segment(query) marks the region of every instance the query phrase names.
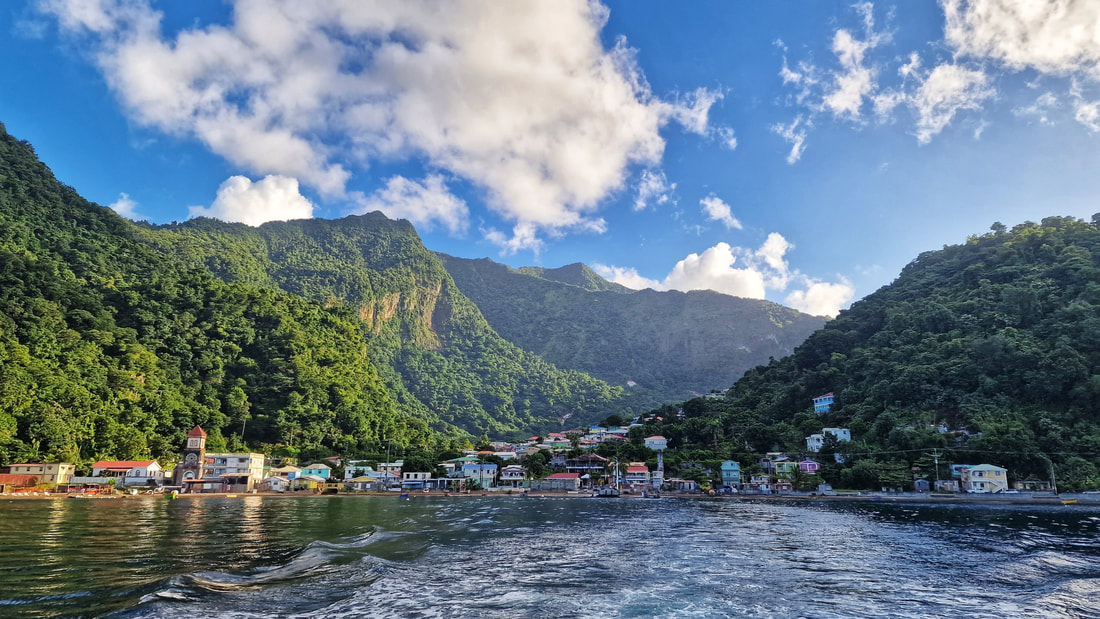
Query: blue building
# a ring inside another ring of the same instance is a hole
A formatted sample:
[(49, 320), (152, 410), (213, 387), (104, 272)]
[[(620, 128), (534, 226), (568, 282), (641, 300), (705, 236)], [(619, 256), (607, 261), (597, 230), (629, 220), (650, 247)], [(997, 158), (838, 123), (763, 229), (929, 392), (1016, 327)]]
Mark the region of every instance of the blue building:
[(832, 392), (813, 398), (814, 409), (815, 413), (823, 414), (829, 412), (831, 407), (834, 402), (834, 395)]
[(738, 488), (740, 484), (740, 466), (738, 462), (730, 460), (726, 460), (721, 465), (722, 483), (724, 487), (733, 488)]

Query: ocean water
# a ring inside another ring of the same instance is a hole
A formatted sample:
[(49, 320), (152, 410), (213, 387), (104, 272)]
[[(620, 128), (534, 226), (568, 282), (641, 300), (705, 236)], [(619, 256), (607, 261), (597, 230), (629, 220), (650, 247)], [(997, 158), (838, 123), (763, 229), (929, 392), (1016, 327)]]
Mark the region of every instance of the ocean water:
[(250, 498), (0, 501), (0, 616), (229, 617), (958, 617), (1100, 617), (1100, 509), (1084, 506), (937, 505), (716, 500), (471, 497), (398, 499), (394, 497)]

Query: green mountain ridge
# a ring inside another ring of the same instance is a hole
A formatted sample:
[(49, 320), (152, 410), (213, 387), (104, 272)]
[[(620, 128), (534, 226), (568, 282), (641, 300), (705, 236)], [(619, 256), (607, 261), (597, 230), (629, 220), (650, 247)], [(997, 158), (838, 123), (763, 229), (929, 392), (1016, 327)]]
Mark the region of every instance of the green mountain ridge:
[[(681, 405), (689, 420), (646, 429), (665, 434), (677, 448), (713, 450), (748, 464), (764, 452), (781, 450), (808, 455), (804, 438), (827, 427), (850, 428), (853, 442), (831, 444), (815, 458), (824, 461), (823, 477), (840, 488), (911, 487), (915, 473), (933, 480), (937, 474), (932, 450), (938, 450), (939, 479), (950, 479), (945, 463), (990, 463), (1009, 468), (1010, 480), (1048, 479), (1052, 465), (1061, 489), (1100, 488), (1100, 275), (1100, 216), (1088, 223), (1069, 217), (1052, 217), (1010, 229), (996, 223), (989, 234), (971, 236), (966, 243), (924, 253), (908, 265), (894, 282), (859, 301), (797, 347), (793, 354), (747, 372), (723, 400), (692, 400)], [(813, 413), (811, 399), (827, 392), (835, 393), (836, 405), (824, 416)], [(832, 461), (833, 452), (850, 454), (843, 465)]]
[(751, 367), (788, 354), (826, 320), (766, 301), (739, 298), (708, 291), (682, 292), (634, 291), (607, 281), (581, 263), (553, 270), (530, 267), (515, 269), (488, 259), (471, 260), (439, 254), (459, 289), (476, 304), (495, 331), (525, 350), (532, 351), (558, 366), (579, 370), (627, 389), (633, 412), (642, 412), (666, 402), (675, 401), (729, 385)]
[(377, 212), (335, 220), (318, 219), (268, 223), (256, 228), (205, 219), (147, 229), (142, 238), (168, 255), (185, 256), (196, 265), (202, 265), (226, 281), (276, 288), (331, 306), (345, 307), (357, 315), (367, 333), (372, 357), (400, 405), (421, 418), (481, 434), (503, 435), (560, 428), (562, 418), (576, 417), (593, 420), (614, 411), (621, 391), (579, 372), (561, 370), (500, 338), (486, 323), (478, 308), (457, 289), (438, 257), (425, 248), (409, 222), (391, 220)]

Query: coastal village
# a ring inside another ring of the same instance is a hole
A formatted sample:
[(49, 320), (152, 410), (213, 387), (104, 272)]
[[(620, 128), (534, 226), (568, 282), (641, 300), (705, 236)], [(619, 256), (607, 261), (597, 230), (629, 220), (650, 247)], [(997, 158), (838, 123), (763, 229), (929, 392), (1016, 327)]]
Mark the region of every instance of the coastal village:
[[(188, 434), (179, 461), (168, 468), (153, 460), (99, 461), (92, 464), (90, 475), (78, 475), (73, 463), (17, 463), (0, 470), (0, 495), (63, 494), (77, 496), (174, 492), (184, 494), (293, 493), (335, 494), (348, 493), (429, 492), (458, 493), (469, 492), (635, 494), (651, 496), (663, 493), (693, 493), (755, 495), (795, 494), (795, 480), (816, 474), (822, 464), (811, 457), (829, 444), (835, 447), (852, 439), (848, 428), (826, 428), (805, 438), (805, 451), (799, 455), (771, 451), (743, 470), (741, 461), (725, 460), (716, 468), (701, 462), (679, 462), (680, 477), (665, 476), (664, 453), (668, 448), (667, 438), (657, 435), (644, 438), (644, 447), (655, 456), (655, 467), (639, 461), (620, 462), (591, 452), (600, 445), (626, 443), (632, 427), (640, 427), (645, 419), (636, 419), (629, 425), (613, 427), (594, 426), (531, 438), (522, 443), (492, 442), (490, 450), (466, 450), (462, 456), (435, 463), (432, 471), (412, 470), (400, 459), (389, 462), (345, 459), (335, 456), (303, 464), (289, 458), (269, 458), (260, 452), (224, 453), (206, 451), (206, 432), (196, 425)], [(991, 464), (949, 464), (949, 479), (914, 478), (914, 492), (991, 494), (1051, 490), (1048, 482), (1017, 482), (1010, 489), (1007, 469)], [(539, 467), (543, 475), (534, 475), (524, 461), (536, 454), (548, 454), (548, 468)], [(831, 393), (814, 398), (814, 411), (827, 413), (835, 398)], [(819, 484), (811, 494), (836, 494), (828, 484)], [(845, 460), (840, 450), (831, 455), (838, 463)]]

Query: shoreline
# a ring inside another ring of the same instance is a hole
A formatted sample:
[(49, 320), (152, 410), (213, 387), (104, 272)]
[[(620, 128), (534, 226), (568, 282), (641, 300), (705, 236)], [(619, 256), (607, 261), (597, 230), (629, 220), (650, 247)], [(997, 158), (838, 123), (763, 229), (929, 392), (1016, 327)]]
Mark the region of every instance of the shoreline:
[[(867, 502), (923, 504), (1040, 505), (1070, 505), (1100, 506), (1100, 495), (1085, 498), (1073, 495), (1035, 496), (929, 495), (849, 494), (825, 496), (789, 495), (747, 495), (663, 494), (658, 497), (644, 497), (640, 494), (624, 494), (618, 497), (592, 497), (590, 493), (531, 492), (527, 493), (487, 492), (457, 493), (433, 492), (410, 492), (406, 498), (455, 498), (494, 497), (524, 499), (562, 498), (635, 499), (673, 499), (754, 502)], [(322, 494), (304, 492), (286, 493), (265, 492), (261, 493), (206, 493), (182, 494), (173, 499), (164, 494), (112, 495), (49, 494), (31, 495), (0, 495), (0, 500), (55, 500), (72, 498), (82, 500), (185, 500), (262, 498), (267, 499), (355, 498), (384, 497), (400, 499), (403, 493), (391, 492), (374, 492)]]

